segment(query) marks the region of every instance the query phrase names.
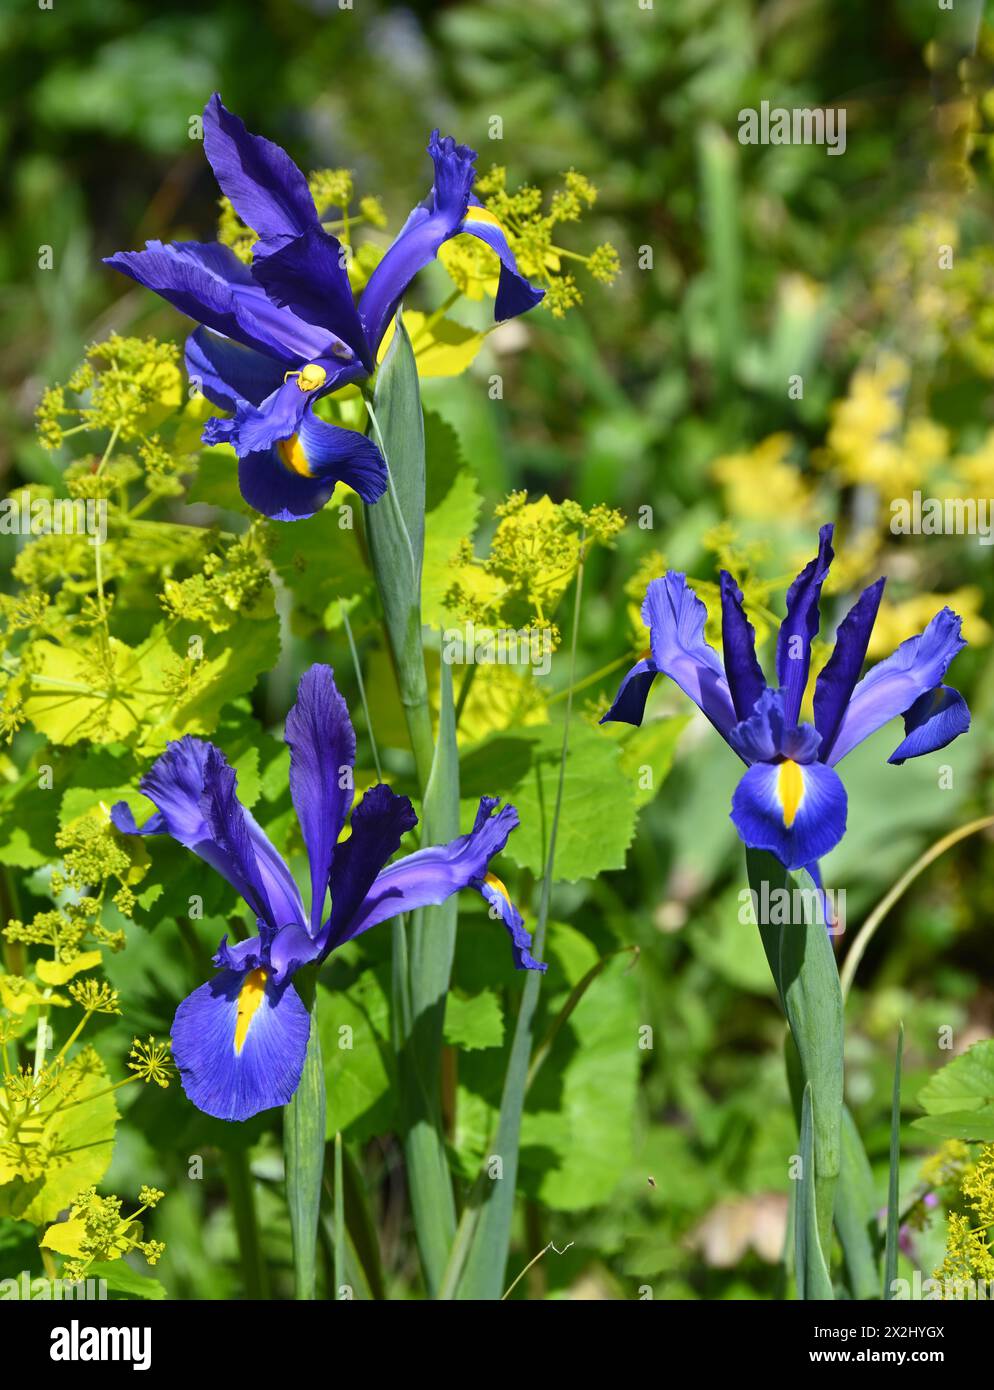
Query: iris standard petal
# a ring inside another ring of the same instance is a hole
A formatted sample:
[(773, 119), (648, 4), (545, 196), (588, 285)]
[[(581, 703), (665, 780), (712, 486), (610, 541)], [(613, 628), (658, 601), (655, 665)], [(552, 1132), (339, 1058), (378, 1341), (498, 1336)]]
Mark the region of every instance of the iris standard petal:
[(909, 758), (924, 755), (946, 746), (970, 727), (971, 717), (966, 701), (960, 693), (951, 687), (940, 686), (921, 695), (904, 714), (905, 738), (889, 758), (890, 763), (901, 764)]
[(289, 777), (291, 795), (308, 853), (311, 881), (311, 934), (315, 934), (321, 924), (334, 850), (352, 802), (356, 740), (346, 704), (336, 687), (332, 667), (315, 663), (304, 674), (299, 682), (296, 701), (287, 715), (284, 737), (291, 754)]
[[(218, 785), (224, 769), (234, 778), (221, 753), (211, 744), (188, 735), (169, 744), (138, 785), (158, 810), (139, 828), (126, 802), (118, 802), (111, 811), (112, 822), (121, 833), (142, 835), (167, 834), (203, 859), (232, 885), (260, 917), (276, 926), (292, 921), (303, 921), (303, 907), (297, 887), (283, 860), (248, 811), (236, 799), (233, 779), (225, 789)], [(252, 849), (252, 860), (247, 857), (241, 832), (233, 832), (224, 823), (225, 817), (241, 820)], [(215, 823), (223, 826), (220, 840), (215, 831)]]
[(330, 878), (332, 901), (330, 924), (330, 941), (332, 948), (349, 938), (351, 925), (378, 875), (388, 861), (399, 849), (403, 836), (417, 825), (417, 817), (408, 798), (397, 794), (386, 784), (376, 784), (368, 789), (352, 813), (350, 836), (336, 847)]
[(816, 680), (813, 702), (815, 725), (822, 736), (821, 757), (824, 762), (828, 760), (850, 699), (859, 677), (878, 610), (886, 580), (882, 578), (863, 592), (839, 625), (834, 648), (828, 661)]
[(642, 658), (632, 666), (623, 679), (611, 707), (601, 718), (600, 723), (613, 722), (624, 722), (634, 725), (640, 725), (644, 716), (644, 708), (653, 683), (659, 672), (654, 662), (649, 658)]
[(797, 723), (810, 668), (811, 644), (819, 629), (819, 602), (821, 589), (830, 567), (834, 554), (831, 543), (834, 527), (829, 523), (820, 529), (818, 554), (805, 567), (790, 586), (786, 599), (787, 614), (779, 630), (776, 654), (777, 677), (785, 696), (785, 712), (789, 723)]
[(546, 291), (533, 285), (520, 272), (503, 228), (495, 215), (471, 198), (460, 232), (473, 236), (483, 242), (498, 255), (501, 267), (494, 307), (494, 320), (501, 322), (526, 312), (535, 307), (544, 297)]
[(222, 192), (229, 198), (237, 213), (268, 244), (279, 243), (280, 239), (298, 236), (309, 226), (318, 223), (318, 215), (304, 175), (281, 147), (263, 137), (249, 133), (241, 119), (226, 109), (218, 93), (214, 93), (204, 109), (204, 144), (206, 154)]
[(334, 354), (346, 361), (356, 355), (370, 372), (374, 364), (357, 311), (343, 256), (343, 247), (337, 239), (316, 224), (252, 267), (254, 277), (275, 304), (286, 307), (303, 320), (328, 330), (340, 345)]
[(226, 969), (184, 999), (177, 1009), (172, 1028), (172, 1050), (186, 1095), (201, 1111), (228, 1122), (245, 1120), (261, 1111), (288, 1103), (299, 1084), (309, 1036), (310, 1016), (290, 982), (278, 987), (264, 969), (242, 972)]
[(190, 380), (197, 382), (207, 399), (220, 408), (234, 411), (242, 400), (258, 405), (283, 383), (286, 371), (284, 362), (199, 327), (187, 339), (185, 349), (185, 363)]
[[(389, 866), (378, 875), (352, 919), (335, 928), (333, 946), (352, 939), (376, 924), (416, 908), (441, 903), (458, 890), (468, 887), (483, 891), (490, 859), (501, 852), (510, 833), (519, 823), (514, 806), (506, 806), (493, 815), (498, 798), (482, 798), (472, 831), (446, 844), (423, 849)], [(525, 963), (521, 952), (531, 946), (521, 941), (520, 934), (528, 935), (521, 925), (515, 948), (516, 964)], [(333, 877), (333, 912), (335, 890)]]
[(961, 634), (962, 619), (947, 606), (933, 618), (923, 633), (904, 641), (892, 655), (875, 665), (855, 688), (827, 761), (833, 767), (853, 748), (893, 718), (911, 709), (919, 697), (941, 685), (953, 657), (967, 645)]
[(742, 592), (731, 575), (723, 569), (720, 573), (720, 590), (722, 610), (722, 634), (724, 669), (737, 717), (740, 721), (746, 719), (767, 687), (756, 653), (754, 628), (745, 615)]
[(428, 151), (434, 166), (434, 181), (432, 189), (424, 204), (414, 209), (404, 226), (370, 276), (359, 302), (359, 313), (374, 361), (384, 332), (406, 288), (418, 271), (434, 259), (442, 243), (458, 231), (466, 214), (470, 192), (475, 176), (476, 151), (455, 142), (451, 137), (440, 138), (436, 129), (429, 140)]
[(642, 610), (642, 619), (650, 629), (652, 658), (658, 671), (670, 677), (703, 711), (724, 737), (737, 721), (727, 681), (718, 655), (704, 639), (704, 628), (707, 616), (705, 605), (688, 585), (684, 573), (671, 572), (649, 584)]
[(846, 828), (847, 802), (845, 790), (838, 774), (820, 762), (803, 765), (786, 760), (778, 763), (756, 763), (746, 770), (733, 795), (731, 817), (741, 838), (748, 847), (772, 852), (787, 869), (796, 869), (811, 864), (835, 847), (843, 837)]

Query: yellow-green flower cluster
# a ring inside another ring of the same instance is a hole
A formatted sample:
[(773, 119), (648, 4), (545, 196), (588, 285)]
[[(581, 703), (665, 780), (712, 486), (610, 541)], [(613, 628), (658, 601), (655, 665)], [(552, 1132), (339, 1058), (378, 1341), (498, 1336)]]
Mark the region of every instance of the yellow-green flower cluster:
[(976, 1160), (962, 1169), (959, 1178), (959, 1193), (967, 1210), (963, 1212), (950, 1212), (947, 1219), (947, 1239), (945, 1259), (941, 1267), (935, 1271), (935, 1278), (952, 1281), (964, 1279), (994, 1279), (994, 1250), (990, 1244), (994, 1224), (994, 1145), (988, 1144), (983, 1146)]
[(447, 605), (461, 616), (486, 626), (551, 631), (554, 643), (560, 636), (552, 618), (558, 602), (575, 575), (585, 546), (592, 544), (611, 545), (624, 524), (623, 514), (600, 505), (586, 511), (575, 501), (553, 502), (546, 496), (530, 503), (525, 491), (518, 491), (495, 509), (499, 522), (486, 557), (477, 557), (467, 540), (453, 562), (456, 575), (445, 598)]
[[(574, 275), (563, 268), (566, 261), (581, 266), (596, 281), (611, 285), (621, 270), (619, 255), (611, 243), (603, 243), (586, 255), (560, 246), (554, 238), (557, 226), (578, 221), (596, 203), (597, 191), (588, 178), (572, 169), (563, 174), (564, 184), (550, 194), (548, 211), (544, 210), (545, 199), (540, 188), (526, 185), (509, 192), (506, 168), (496, 165), (478, 179), (473, 190), (483, 204), (500, 222), (523, 275), (546, 290), (543, 305), (556, 317), (562, 317), (568, 309), (582, 302), (582, 293)], [(473, 300), (496, 293), (500, 265), (494, 252), (471, 236), (459, 236), (444, 244), (438, 256), (459, 290)]]
[[(182, 379), (179, 366), (179, 348), (174, 344), (111, 334), (107, 340), (90, 346), (84, 361), (64, 386), (56, 385), (46, 390), (36, 413), (40, 440), (45, 448), (57, 449), (69, 435), (85, 430), (108, 430), (120, 441), (145, 438), (161, 419), (178, 409), (182, 402)], [(69, 402), (67, 392), (78, 398), (76, 403)]]
[(42, 1246), (71, 1257), (63, 1268), (63, 1277), (71, 1281), (83, 1281), (93, 1263), (113, 1261), (134, 1252), (142, 1253), (149, 1265), (155, 1265), (165, 1250), (164, 1242), (145, 1239), (139, 1217), (156, 1206), (165, 1195), (160, 1189), (144, 1186), (140, 1190), (138, 1208), (129, 1215), (122, 1215), (123, 1200), (115, 1195), (101, 1196), (92, 1187), (79, 1194), (70, 1208), (68, 1219), (49, 1227), (42, 1239)]

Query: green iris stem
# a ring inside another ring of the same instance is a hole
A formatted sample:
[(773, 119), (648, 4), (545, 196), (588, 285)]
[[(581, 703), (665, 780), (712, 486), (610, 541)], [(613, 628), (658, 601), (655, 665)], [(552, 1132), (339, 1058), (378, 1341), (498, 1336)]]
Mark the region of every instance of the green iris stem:
[(298, 993), (309, 996), (310, 1034), (300, 1081), (291, 1101), (284, 1108), (284, 1153), (287, 1203), (289, 1209), (293, 1251), (295, 1300), (308, 1301), (316, 1299), (316, 1256), (325, 1150), (326, 1094), (317, 1021), (316, 971), (308, 967), (309, 979), (302, 980), (298, 972)]

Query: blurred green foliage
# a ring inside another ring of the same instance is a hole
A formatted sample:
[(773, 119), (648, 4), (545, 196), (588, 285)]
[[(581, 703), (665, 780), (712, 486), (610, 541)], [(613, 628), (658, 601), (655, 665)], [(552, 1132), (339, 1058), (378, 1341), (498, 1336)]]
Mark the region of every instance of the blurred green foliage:
[[(975, 731), (948, 753), (955, 789), (937, 796), (934, 764), (886, 768), (887, 737), (874, 739), (847, 763), (850, 832), (825, 873), (847, 889), (851, 932), (895, 878), (944, 830), (990, 809), (994, 675), (983, 617), (994, 595), (989, 551), (968, 538), (894, 539), (880, 520), (888, 485), (868, 472), (875, 423), (856, 410), (851, 454), (829, 437), (857, 368), (876, 368), (885, 349), (907, 364), (898, 414), (946, 432), (933, 480), (979, 456), (993, 422), (984, 343), (992, 196), (987, 130), (994, 44), (986, 30), (972, 59), (969, 4), (950, 21), (914, 0), (655, 0), (491, 0), (486, 4), (213, 3), (59, 0), (52, 12), (8, 5), (0, 16), (0, 151), (7, 176), (0, 212), (0, 465), (6, 489), (59, 476), (37, 442), (31, 417), (45, 385), (69, 374), (86, 344), (114, 330), (180, 340), (178, 315), (100, 265), (100, 257), (154, 237), (210, 239), (217, 223), (216, 190), (190, 124), (211, 91), (309, 168), (350, 166), (362, 191), (381, 196), (395, 226), (426, 189), (425, 136), (437, 124), (522, 181), (548, 187), (575, 166), (599, 188), (588, 244), (613, 241), (623, 266), (614, 287), (592, 285), (563, 322), (537, 313), (488, 345), (470, 374), (425, 384), (425, 403), (452, 427), (482, 496), (483, 536), (494, 529), (494, 506), (513, 489), (621, 508), (631, 518), (615, 549), (592, 555), (579, 648), (582, 675), (597, 673), (643, 645), (632, 619), (633, 575), (669, 563), (707, 582), (728, 552), (772, 610), (823, 520), (838, 519), (854, 559), (827, 604), (834, 617), (866, 573), (892, 572), (895, 599), (970, 590), (974, 645), (960, 660)], [(601, 875), (556, 889), (547, 1008), (551, 1012), (598, 955), (636, 943), (642, 954), (595, 985), (530, 1097), (520, 1177), (527, 1197), (517, 1244), (522, 1266), (549, 1238), (572, 1249), (538, 1264), (518, 1294), (597, 1297), (775, 1297), (793, 1132), (781, 1059), (782, 1026), (758, 940), (737, 923), (743, 856), (725, 812), (737, 772), (729, 752), (694, 723), (682, 734), (670, 778), (641, 813), (634, 841), (613, 810), (614, 749), (578, 769), (592, 824), (571, 828), (565, 852), (582, 861), (602, 815), (622, 842)], [(848, 1094), (884, 1194), (892, 1049), (899, 1019), (907, 1026), (904, 1091), (909, 1126), (917, 1092), (943, 1059), (935, 1040), (944, 1024), (963, 1042), (992, 1032), (994, 955), (987, 908), (994, 885), (989, 841), (975, 839), (932, 868), (889, 916), (864, 961), (849, 1008)], [(277, 1293), (291, 1286), (277, 1156), (260, 1123), (225, 1128), (195, 1112), (176, 1086), (129, 1096), (107, 1184), (121, 1192), (151, 1181), (168, 1191), (153, 1228), (168, 1247), (157, 1272), (172, 1296), (227, 1297), (243, 1292), (233, 1223), (217, 1162), (203, 1182), (187, 1181), (187, 1154), (251, 1160)], [(462, 923), (448, 1036), (459, 1057), (453, 1151), (467, 1172), (478, 1159), (510, 1012), (487, 991), (490, 936), (470, 913)], [(389, 1070), (378, 1052), (328, 1096), (366, 1177), (392, 1297), (417, 1288), (390, 1129)], [(111, 979), (130, 1003), (129, 1022), (104, 1021), (122, 1058), (134, 1031), (165, 1035), (176, 1000), (202, 977), (204, 948), (226, 928), (218, 901), (195, 938), (158, 931), (112, 961)], [(353, 575), (346, 552), (327, 593), (301, 582), (299, 620), (277, 667), (229, 711), (219, 736), (233, 757), (277, 720), (298, 673), (314, 657), (348, 664), (340, 627), (327, 638), (316, 625)], [(779, 106), (845, 105), (849, 140), (844, 158), (809, 147), (739, 146), (737, 112), (766, 100)], [(372, 940), (326, 978), (377, 1036), (385, 1029), (385, 946)], [(929, 222), (949, 228), (963, 276), (952, 307), (915, 276), (936, 249)], [(278, 744), (239, 770), (275, 820), (288, 814)], [(318, 529), (280, 540), (272, 563), (286, 576), (329, 552)], [(169, 846), (156, 846), (152, 883), (205, 892), (200, 873)], [(523, 837), (509, 848), (526, 873), (541, 864), (541, 845)], [(922, 1264), (942, 1262), (941, 1223), (919, 1237)], [(929, 1139), (906, 1129), (910, 1191)], [(439, 302), (440, 266), (417, 289), (418, 306)], [(3, 1227), (2, 1266), (29, 1260)], [(513, 747), (500, 748), (504, 786), (515, 787)], [(500, 405), (485, 398), (491, 371), (505, 379)], [(101, 767), (86, 785), (118, 787), (114, 768)], [(589, 717), (616, 677), (591, 684)], [(659, 710), (686, 714), (678, 694), (662, 692)], [(971, 356), (958, 349), (966, 324), (978, 340)], [(803, 397), (789, 398), (790, 375), (803, 376)], [(477, 305), (456, 313), (478, 328)]]

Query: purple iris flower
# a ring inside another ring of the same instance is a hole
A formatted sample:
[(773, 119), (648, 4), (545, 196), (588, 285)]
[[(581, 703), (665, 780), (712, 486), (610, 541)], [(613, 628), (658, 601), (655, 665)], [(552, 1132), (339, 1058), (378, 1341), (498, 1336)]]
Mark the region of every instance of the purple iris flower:
[(888, 761), (897, 764), (943, 747), (969, 728), (970, 714), (962, 695), (941, 683), (952, 660), (965, 645), (959, 616), (946, 607), (918, 634), (859, 679), (885, 583), (882, 578), (865, 590), (840, 624), (833, 653), (816, 680), (813, 698), (814, 724), (798, 722), (810, 669), (811, 644), (819, 629), (819, 598), (833, 557), (831, 524), (821, 528), (818, 553), (790, 585), (776, 649), (777, 687), (768, 686), (756, 656), (754, 630), (744, 614), (741, 591), (727, 571), (720, 574), (723, 661), (704, 638), (706, 610), (681, 573), (671, 572), (649, 584), (641, 614), (652, 636), (650, 650), (625, 676), (612, 707), (602, 720), (641, 724), (649, 691), (657, 674), (667, 674), (701, 709), (748, 767), (732, 798), (731, 817), (745, 845), (773, 853), (787, 869), (810, 868), (841, 841), (846, 828), (847, 796), (835, 767), (847, 753), (897, 715), (904, 715), (905, 736)]
[(451, 237), (466, 232), (485, 242), (499, 256), (501, 267), (494, 317), (499, 321), (531, 309), (544, 295), (520, 274), (500, 222), (473, 197), (476, 152), (434, 131), (427, 147), (434, 165), (434, 183), (373, 272), (357, 304), (353, 300), (343, 245), (325, 230), (303, 174), (280, 146), (250, 132), (214, 93), (204, 111), (204, 148), (220, 187), (242, 219), (259, 234), (250, 267), (217, 242), (147, 243), (145, 251), (116, 253), (105, 262), (157, 293), (200, 325), (186, 341), (186, 365), (210, 401), (233, 416), (206, 422), (204, 442), (233, 444), (239, 459), (239, 485), (247, 503), (267, 516), (286, 521), (310, 516), (326, 504), (339, 480), (345, 482), (370, 504), (384, 493), (387, 467), (375, 443), (362, 434), (321, 421), (313, 409), (316, 399), (373, 374), (381, 340), (410, 281)]
[[(114, 806), (111, 819), (120, 832), (133, 835), (166, 834), (198, 855), (236, 889), (258, 919), (258, 935), (234, 945), (223, 938), (213, 959), (220, 972), (179, 1004), (172, 1028), (173, 1052), (187, 1096), (204, 1112), (225, 1120), (245, 1120), (260, 1111), (289, 1102), (300, 1082), (311, 1019), (291, 980), (299, 967), (324, 960), (330, 952), (381, 922), (423, 906), (440, 903), (463, 887), (478, 890), (509, 931), (516, 968), (546, 970), (530, 953), (531, 938), (501, 882), (488, 871), (489, 860), (502, 851), (519, 818), (513, 805), (495, 811), (497, 798), (481, 798), (473, 830), (444, 845), (428, 847), (388, 865), (404, 835), (418, 823), (410, 801), (381, 783), (369, 788), (352, 812), (350, 837), (338, 843), (352, 800), (355, 736), (345, 701), (336, 689), (331, 668), (317, 664), (304, 673), (284, 730), (291, 755), (289, 784), (310, 864), (311, 906), (309, 915), (286, 864), (237, 795), (235, 773), (215, 745), (189, 736), (170, 744), (139, 784), (157, 810), (140, 828), (123, 800)], [(325, 916), (325, 897), (330, 889), (331, 911)]]

